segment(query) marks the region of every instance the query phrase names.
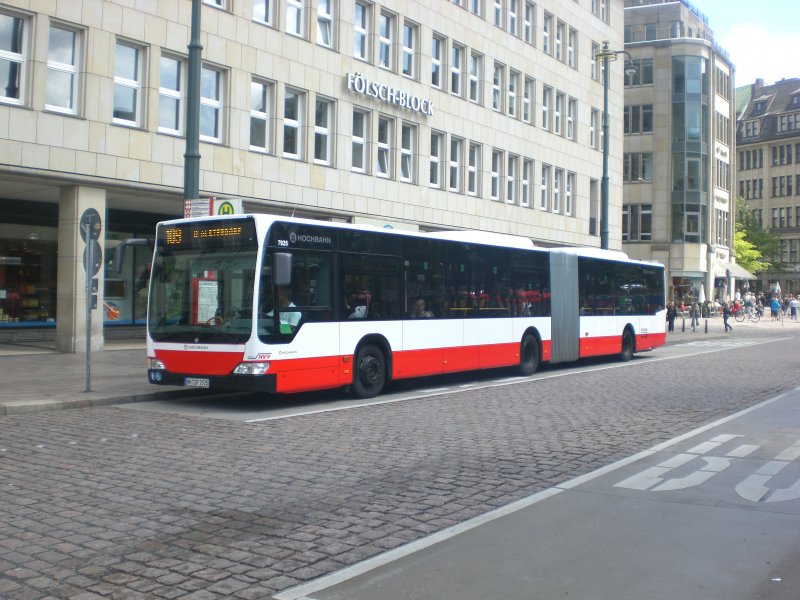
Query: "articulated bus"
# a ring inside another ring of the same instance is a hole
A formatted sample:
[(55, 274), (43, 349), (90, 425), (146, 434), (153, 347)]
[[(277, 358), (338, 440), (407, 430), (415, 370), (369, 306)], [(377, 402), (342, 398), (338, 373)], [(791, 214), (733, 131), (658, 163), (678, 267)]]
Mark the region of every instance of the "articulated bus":
[(542, 363), (560, 363), (593, 356), (617, 355), (623, 360), (665, 344), (665, 286), (663, 265), (632, 260), (622, 253), (608, 250), (567, 248), (543, 249), (524, 238), (481, 232), (421, 233), (259, 214), (172, 220), (158, 224), (149, 293), (147, 325), (148, 378), (151, 383), (227, 390), (290, 393), (343, 387), (359, 398), (375, 397), (391, 380), (500, 367), (514, 367), (523, 375), (533, 374)]

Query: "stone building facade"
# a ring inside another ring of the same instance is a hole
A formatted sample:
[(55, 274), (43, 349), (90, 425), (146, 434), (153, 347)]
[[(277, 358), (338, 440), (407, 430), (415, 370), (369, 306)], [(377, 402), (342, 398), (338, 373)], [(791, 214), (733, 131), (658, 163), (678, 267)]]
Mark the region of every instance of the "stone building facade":
[[(429, 230), (468, 228), (526, 236), (543, 245), (599, 245), (602, 73), (593, 56), (603, 41), (622, 47), (623, 0), (440, 0), (201, 0), (202, 71), (200, 97), (200, 195), (241, 199), (244, 210)], [(101, 348), (106, 337), (142, 334), (149, 254), (143, 247), (129, 253), (121, 274), (109, 269), (108, 260), (120, 239), (152, 236), (156, 221), (183, 215), (187, 49), (190, 36), (192, 2), (185, 0), (0, 0), (0, 179), (0, 341), (53, 338), (61, 351), (85, 349), (85, 242), (79, 232), (80, 221), (96, 214), (100, 260), (96, 274), (100, 305), (92, 318), (92, 347)], [(611, 247), (620, 248), (623, 77), (620, 63), (610, 72)]]
[(750, 99), (739, 118), (737, 132), (738, 172), (738, 196), (745, 199), (747, 207), (766, 230), (780, 237), (780, 255), (766, 258), (781, 269), (760, 273), (756, 287), (761, 291), (781, 289), (782, 293), (796, 295), (800, 293), (800, 144), (800, 78), (780, 80), (772, 85), (765, 85), (762, 79), (750, 85)]
[(668, 294), (676, 300), (724, 298), (732, 296), (737, 276), (748, 276), (734, 262), (732, 251), (735, 210), (735, 126), (734, 67), (725, 51), (715, 43), (707, 18), (687, 1), (665, 2), (659, 0), (625, 0), (625, 49), (629, 52), (631, 73), (625, 75), (624, 144), (623, 171), (624, 190), (622, 236), (624, 250), (634, 258), (658, 260), (667, 266)]

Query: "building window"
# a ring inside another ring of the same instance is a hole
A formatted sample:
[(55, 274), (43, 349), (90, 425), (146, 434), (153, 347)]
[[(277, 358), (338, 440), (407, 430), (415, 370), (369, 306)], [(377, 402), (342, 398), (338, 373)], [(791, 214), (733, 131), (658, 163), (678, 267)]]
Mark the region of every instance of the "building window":
[(558, 21), (556, 25), (555, 36), (555, 43), (554, 48), (555, 54), (555, 58), (560, 61), (565, 61), (565, 55), (563, 47), (564, 45), (565, 32), (566, 26), (564, 22)]
[(222, 72), (216, 69), (204, 66), (201, 70), (200, 95), (200, 139), (207, 142), (222, 143), (223, 111), (223, 89)]
[(502, 27), (503, 23), (502, 10), (502, 0), (493, 0), (493, 21), (495, 26)]
[(23, 97), (28, 67), (26, 54), (28, 30), (28, 21), (18, 16), (0, 13), (0, 80), (3, 84), (0, 93), (0, 101), (20, 105), (24, 103)]
[(624, 134), (653, 133), (653, 104), (647, 105), (633, 105), (624, 107)]
[(563, 93), (557, 92), (555, 96), (555, 106), (553, 118), (553, 132), (559, 135), (564, 135), (562, 116), (564, 108), (565, 97)]
[(601, 75), (599, 66), (600, 64), (596, 58), (597, 53), (600, 51), (600, 46), (596, 42), (592, 42), (590, 65), (590, 74), (592, 79), (596, 81), (601, 81)]
[(333, 0), (318, 0), (317, 9), (317, 43), (323, 47), (333, 48)]
[(203, 3), (217, 8), (224, 9), (226, 8), (226, 5), (225, 0), (203, 0)]
[(634, 242), (643, 241), (651, 241), (652, 237), (652, 205), (648, 204), (627, 204), (623, 206), (622, 221), (622, 241)]
[(575, 128), (575, 123), (577, 116), (577, 100), (573, 98), (567, 98), (567, 104), (566, 137), (569, 139), (574, 141), (576, 139)]
[[(623, 156), (623, 182), (630, 183), (652, 182), (652, 153), (625, 153)], [(690, 176), (687, 180), (687, 185), (692, 185), (691, 189), (696, 190), (698, 183), (688, 183), (694, 181), (698, 178)], [(699, 169), (699, 164), (695, 165), (694, 163), (690, 163)]]
[(573, 212), (573, 196), (575, 189), (576, 181), (577, 177), (575, 173), (567, 171), (565, 185), (565, 207), (564, 214), (571, 216)]
[(479, 16), (483, 14), (481, 9), (482, 1), (484, 0), (469, 0), (469, 8), (470, 12)]
[(353, 111), (352, 134), (352, 153), (351, 166), (352, 170), (363, 173), (366, 172), (367, 138), (367, 134), (369, 130), (368, 115), (365, 111), (356, 109)]
[(516, 203), (517, 199), (517, 182), (519, 159), (517, 156), (509, 155), (508, 160), (506, 176), (506, 202), (510, 204)]
[(473, 52), (470, 57), (469, 82), (469, 100), (480, 105), (481, 101), (481, 87), (482, 73), (483, 57)]
[(549, 206), (551, 172), (552, 168), (548, 165), (542, 165), (540, 188), (539, 208), (542, 210), (547, 210)]
[(319, 164), (332, 165), (332, 142), (333, 134), (331, 127), (334, 122), (333, 115), (333, 109), (334, 105), (332, 101), (327, 99), (317, 98), (315, 104), (314, 145), (314, 161)]
[(442, 53), (444, 52), (445, 40), (438, 36), (434, 35), (432, 38), (431, 55), (431, 85), (437, 88), (441, 88)]
[(518, 100), (518, 93), (520, 74), (510, 70), (509, 76), (507, 100), (508, 111), (508, 115), (515, 118), (518, 118), (518, 110), (517, 106)]
[(418, 35), (418, 26), (405, 22), (403, 29), (403, 47), (402, 51), (403, 55), (402, 74), (407, 77), (411, 78), (415, 78), (415, 51)]
[(468, 165), (467, 192), (470, 195), (477, 196), (478, 194), (480, 182), (480, 160), (481, 146), (477, 144), (471, 143), (469, 146)]
[(543, 40), (542, 49), (544, 53), (548, 54), (552, 54), (551, 35), (553, 28), (553, 16), (545, 11), (543, 21)]
[(524, 82), (522, 116), (523, 121), (527, 123), (532, 123), (533, 115), (533, 100), (535, 92), (535, 84), (533, 78), (526, 77)]
[(50, 24), (47, 69), (46, 109), (71, 114), (77, 114), (79, 87), (80, 43), (80, 35), (77, 31)]
[(552, 196), (552, 212), (561, 213), (561, 192), (564, 173), (563, 169), (555, 169), (554, 172), (553, 191)]
[(377, 157), (376, 176), (386, 178), (391, 177), (392, 173), (391, 146), (392, 148), (392, 122), (389, 117), (379, 116), (378, 120), (377, 143)]
[(440, 188), (442, 185), (441, 181), (442, 177), (441, 173), (442, 165), (442, 156), (444, 141), (444, 134), (439, 132), (431, 132), (430, 151), (430, 162), (429, 183), (431, 187)]
[(465, 50), (463, 47), (453, 44), (451, 50), (451, 94), (458, 96), (462, 96), (462, 67)]
[(625, 73), (625, 87), (633, 87), (653, 84), (653, 59), (649, 58), (647, 59), (635, 59), (630, 61), (632, 69)]
[(461, 166), (464, 143), (464, 140), (456, 138), (451, 138), (450, 143), (449, 174), (449, 190), (455, 192), (461, 192)]
[(253, 18), (254, 20), (267, 25), (273, 25), (273, 0), (253, 0)]
[(514, 36), (518, 36), (518, 0), (508, 0), (507, 21), (507, 31)]
[(599, 148), (599, 137), (598, 133), (600, 130), (600, 111), (592, 107), (590, 119), (589, 142), (590, 147), (597, 149)]
[(118, 41), (115, 51), (114, 91), (113, 122), (133, 126), (140, 126), (142, 114), (141, 103), (141, 91), (142, 75), (144, 71), (143, 58), (144, 52), (142, 48)]
[(271, 139), (270, 124), (270, 111), (272, 104), (272, 85), (263, 81), (253, 80), (251, 84), (250, 132), (250, 149), (265, 152), (271, 152), (270, 143)]
[(301, 159), (303, 155), (303, 142), (302, 138), (304, 125), (303, 120), (304, 108), (304, 93), (287, 88), (284, 93), (284, 115), (283, 138), (283, 156), (287, 158)]
[(178, 135), (182, 133), (184, 100), (184, 62), (180, 59), (162, 55), (160, 61), (159, 104), (159, 132)]
[(577, 46), (578, 34), (576, 30), (569, 27), (567, 45), (567, 62), (570, 67), (577, 68)]
[(303, 7), (303, 0), (286, 0), (286, 32), (292, 35), (300, 37), (304, 37), (303, 18), (304, 20)]
[(499, 112), (503, 112), (503, 94), (504, 80), (505, 66), (495, 61), (494, 66), (492, 86), (492, 109)]
[(416, 127), (409, 123), (403, 123), (401, 131), (401, 167), (400, 180), (407, 182), (412, 182), (415, 180), (416, 168), (415, 161), (416, 131)]
[(542, 92), (542, 104), (541, 109), (542, 119), (541, 124), (544, 129), (550, 130), (551, 126), (550, 119), (550, 107), (552, 100), (553, 93), (552, 88), (543, 85)]
[(355, 2), (354, 25), (354, 57), (361, 60), (368, 61), (369, 20), (369, 7), (361, 2)]
[(523, 37), (524, 41), (535, 46), (535, 19), (536, 5), (529, 1), (526, 0), (523, 24)]
[(521, 186), (520, 205), (524, 207), (529, 207), (531, 203), (532, 187), (532, 183), (534, 163), (533, 160), (528, 159), (524, 159), (523, 162), (521, 177)]
[(491, 168), (491, 181), (490, 198), (494, 200), (501, 200), (501, 190), (502, 168), (504, 160), (503, 152), (495, 149), (492, 151)]
[(395, 17), (386, 13), (381, 13), (380, 18), (379, 45), (379, 66), (385, 69), (392, 70), (394, 65), (393, 62), (393, 45)]

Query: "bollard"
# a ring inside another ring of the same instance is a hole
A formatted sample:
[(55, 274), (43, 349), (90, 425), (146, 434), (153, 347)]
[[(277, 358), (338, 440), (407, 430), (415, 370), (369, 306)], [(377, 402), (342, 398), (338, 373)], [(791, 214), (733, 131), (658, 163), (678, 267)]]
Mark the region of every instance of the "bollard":
[(682, 318), (682, 327), (681, 331), (684, 332), (686, 331), (685, 324), (685, 318)]
[(706, 319), (705, 322), (705, 331), (704, 331), (707, 335), (708, 331), (708, 319)]

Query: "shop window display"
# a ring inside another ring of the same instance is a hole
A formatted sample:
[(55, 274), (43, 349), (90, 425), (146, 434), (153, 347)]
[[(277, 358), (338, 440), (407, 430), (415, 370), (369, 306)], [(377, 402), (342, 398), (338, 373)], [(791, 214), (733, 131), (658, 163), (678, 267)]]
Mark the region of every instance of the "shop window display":
[(57, 241), (57, 229), (52, 227), (0, 224), (0, 327), (54, 326), (56, 318)]

